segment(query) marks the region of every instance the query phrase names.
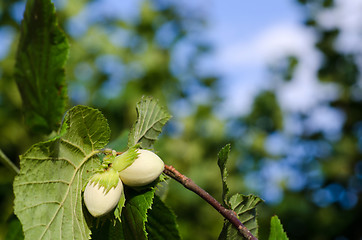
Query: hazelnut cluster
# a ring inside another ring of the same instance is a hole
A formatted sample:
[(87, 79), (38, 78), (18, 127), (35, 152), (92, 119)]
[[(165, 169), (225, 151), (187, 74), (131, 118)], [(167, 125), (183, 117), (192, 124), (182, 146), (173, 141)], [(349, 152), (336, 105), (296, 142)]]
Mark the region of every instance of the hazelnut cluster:
[[(142, 149), (137, 149), (134, 156), (127, 152), (115, 157), (112, 163), (111, 167), (109, 167), (104, 171), (96, 174), (90, 179), (84, 191), (84, 202), (90, 214), (95, 217), (99, 217), (108, 213), (115, 208), (118, 203), (123, 192), (123, 184), (132, 187), (140, 187), (151, 183), (157, 179), (164, 169), (164, 163), (156, 154), (151, 151)], [(134, 157), (133, 163), (129, 165), (125, 164), (127, 158)]]

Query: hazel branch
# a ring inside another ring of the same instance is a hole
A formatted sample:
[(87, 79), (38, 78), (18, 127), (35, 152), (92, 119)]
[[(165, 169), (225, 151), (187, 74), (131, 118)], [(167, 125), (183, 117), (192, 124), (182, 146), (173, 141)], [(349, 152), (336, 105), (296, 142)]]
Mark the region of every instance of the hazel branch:
[(201, 197), (213, 207), (226, 219), (248, 240), (258, 240), (240, 221), (232, 210), (226, 208), (219, 203), (219, 202), (203, 189), (196, 184), (189, 178), (179, 172), (172, 166), (165, 165), (164, 173), (175, 180), (182, 184), (186, 188), (192, 191)]

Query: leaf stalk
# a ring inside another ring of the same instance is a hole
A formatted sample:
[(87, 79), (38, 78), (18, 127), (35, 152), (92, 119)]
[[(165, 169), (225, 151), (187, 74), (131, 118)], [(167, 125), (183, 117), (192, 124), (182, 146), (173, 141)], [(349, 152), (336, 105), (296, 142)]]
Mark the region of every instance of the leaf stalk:
[(0, 161), (4, 163), (4, 165), (14, 172), (16, 175), (19, 174), (20, 171), (18, 167), (5, 155), (1, 149), (0, 150)]

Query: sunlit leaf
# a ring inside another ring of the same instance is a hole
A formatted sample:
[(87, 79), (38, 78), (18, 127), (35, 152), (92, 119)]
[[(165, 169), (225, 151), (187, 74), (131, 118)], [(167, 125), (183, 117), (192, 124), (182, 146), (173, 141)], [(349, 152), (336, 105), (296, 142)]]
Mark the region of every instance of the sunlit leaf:
[(223, 190), (222, 194), (223, 204), (225, 207), (228, 206), (228, 201), (227, 196), (228, 198), (229, 189), (226, 181), (227, 179), (228, 173), (227, 175), (226, 165), (228, 158), (228, 157), (230, 150), (230, 144), (227, 144), (226, 146), (222, 148), (218, 154), (218, 165), (220, 169), (221, 173), (222, 180)]
[(271, 228), (269, 238), (269, 240), (288, 240), (288, 238), (286, 234), (283, 229), (283, 227), (278, 217), (277, 216), (273, 216), (271, 219)]
[[(243, 225), (248, 229), (249, 229), (252, 234), (257, 237), (258, 233), (258, 226), (256, 216), (256, 206), (262, 201), (258, 196), (250, 195), (246, 196), (241, 194), (235, 194), (230, 198), (229, 203), (233, 211), (237, 214), (238, 218)], [(219, 237), (220, 240), (223, 239), (231, 240), (238, 239), (244, 239), (244, 238), (233, 225), (229, 222), (225, 220), (224, 225), (221, 233)]]
[(54, 240), (61, 239), (67, 240), (72, 239), (89, 239), (90, 231), (83, 214), (82, 199), (81, 193), (83, 188), (92, 174), (92, 170), (100, 164), (97, 154), (108, 142), (110, 135), (110, 131), (106, 120), (98, 110), (83, 106), (78, 106), (71, 109), (66, 115), (62, 127), (61, 135), (54, 139), (33, 145), (20, 159), (20, 174), (15, 178), (14, 185), (15, 198), (14, 203), (14, 210), (22, 224), (25, 238), (30, 240), (41, 239), (50, 239)]
[(159, 105), (158, 101), (151, 98), (143, 98), (137, 105), (137, 119), (130, 133), (128, 143), (128, 147), (132, 147), (139, 142), (142, 148), (151, 148), (153, 144), (157, 139), (158, 135), (162, 132), (162, 128), (171, 117), (165, 109)]
[(65, 110), (67, 95), (65, 80), (64, 67), (68, 55), (69, 45), (65, 35), (58, 26), (57, 20), (53, 3), (49, 0), (28, 0), (21, 27), (20, 41), (18, 47), (14, 76), (19, 88), (23, 102), (26, 121), (32, 129), (46, 133), (56, 130), (57, 126), (60, 122), (63, 114)]

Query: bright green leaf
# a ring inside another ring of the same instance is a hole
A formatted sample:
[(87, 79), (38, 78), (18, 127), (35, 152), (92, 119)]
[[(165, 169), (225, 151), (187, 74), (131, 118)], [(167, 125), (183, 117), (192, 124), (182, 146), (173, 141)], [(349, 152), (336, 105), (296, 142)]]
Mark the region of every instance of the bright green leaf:
[(64, 33), (59, 29), (57, 21), (54, 6), (50, 0), (28, 0), (27, 2), (23, 20), (21, 26), (21, 31), (20, 40), (17, 53), (15, 69), (15, 78), (19, 88), (23, 102), (26, 122), (33, 128), (44, 133), (48, 133), (56, 129), (61, 120), (65, 109), (67, 94), (65, 81), (64, 66), (68, 55), (69, 45)]
[(142, 240), (147, 239), (146, 225), (147, 217), (147, 211), (151, 208), (155, 194), (155, 190), (151, 189), (140, 191), (135, 190), (130, 188), (125, 189), (126, 202), (125, 207), (122, 209), (122, 213), (121, 217), (124, 236), (126, 240)]
[(138, 145), (135, 145), (127, 150), (127, 151), (117, 156), (112, 159), (112, 166), (116, 171), (120, 172), (122, 171), (131, 165), (138, 157), (140, 153), (138, 151)]
[(39, 239), (50, 239), (54, 240), (61, 239), (67, 240), (72, 239), (89, 239), (90, 231), (83, 214), (82, 199), (82, 189), (86, 184), (93, 171), (100, 163), (97, 152), (107, 144), (110, 136), (110, 131), (106, 120), (98, 110), (83, 106), (78, 106), (71, 109), (66, 115), (62, 127), (62, 135), (51, 140), (33, 145), (20, 159), (20, 174), (15, 178), (14, 185), (15, 198), (14, 203), (14, 210), (22, 224), (25, 238), (30, 240)]
[(149, 210), (147, 222), (146, 227), (148, 234), (148, 239), (153, 240), (177, 240), (181, 239), (176, 222), (176, 218), (174, 214), (161, 200), (158, 196), (155, 195), (151, 211)]
[(130, 133), (128, 143), (128, 147), (132, 147), (138, 143), (140, 144), (141, 148), (151, 148), (153, 144), (157, 139), (158, 135), (162, 132), (162, 128), (171, 117), (165, 109), (159, 105), (157, 101), (151, 98), (143, 98), (137, 105), (137, 119)]
[(286, 234), (283, 229), (283, 227), (278, 217), (277, 216), (273, 216), (271, 219), (271, 228), (270, 233), (269, 240), (288, 240), (288, 238)]
[(231, 144), (227, 144), (226, 146), (222, 148), (218, 154), (218, 165), (220, 169), (223, 187), (222, 197), (223, 201), (223, 204), (226, 208), (228, 205), (228, 197), (229, 189), (226, 182), (228, 174), (227, 175), (226, 165), (231, 146), (229, 145)]
[[(238, 218), (243, 225), (248, 229), (249, 229), (252, 234), (257, 237), (258, 233), (258, 228), (256, 216), (256, 205), (262, 201), (259, 197), (252, 195), (247, 196), (240, 194), (235, 194), (230, 198), (229, 203), (233, 211), (237, 214)], [(219, 237), (220, 240), (223, 239), (232, 240), (237, 239), (244, 238), (233, 225), (231, 225), (229, 221), (225, 221), (224, 226), (221, 233)]]
[(124, 192), (123, 192), (119, 201), (116, 208), (115, 207), (114, 213), (115, 221), (117, 221), (117, 219), (120, 223), (121, 222), (121, 218), (122, 210), (125, 205), (125, 201), (126, 201)]

